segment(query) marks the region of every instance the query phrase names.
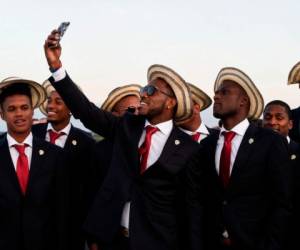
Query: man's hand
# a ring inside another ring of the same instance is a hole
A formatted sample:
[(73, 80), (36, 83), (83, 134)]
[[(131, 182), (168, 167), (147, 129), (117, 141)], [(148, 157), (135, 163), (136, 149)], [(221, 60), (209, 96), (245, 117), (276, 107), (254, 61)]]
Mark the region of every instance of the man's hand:
[(89, 247), (90, 250), (100, 250), (100, 249), (96, 243), (92, 243)]
[(61, 50), (62, 50), (59, 41), (60, 41), (60, 37), (57, 30), (53, 30), (45, 42), (44, 47), (45, 55), (49, 66), (51, 70), (55, 70), (59, 69), (62, 65), (61, 60), (60, 62)]

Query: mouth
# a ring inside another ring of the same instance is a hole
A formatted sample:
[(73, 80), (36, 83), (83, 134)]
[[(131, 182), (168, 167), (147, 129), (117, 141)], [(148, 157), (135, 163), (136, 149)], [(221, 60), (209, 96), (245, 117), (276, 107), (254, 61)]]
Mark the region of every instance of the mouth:
[(48, 116), (52, 116), (56, 115), (56, 112), (52, 111), (48, 111), (47, 114)]
[(145, 106), (149, 105), (148, 104), (142, 101), (140, 103), (140, 107)]
[(26, 124), (26, 120), (24, 119), (18, 119), (14, 121), (14, 123), (15, 125), (21, 127), (19, 126), (24, 126)]

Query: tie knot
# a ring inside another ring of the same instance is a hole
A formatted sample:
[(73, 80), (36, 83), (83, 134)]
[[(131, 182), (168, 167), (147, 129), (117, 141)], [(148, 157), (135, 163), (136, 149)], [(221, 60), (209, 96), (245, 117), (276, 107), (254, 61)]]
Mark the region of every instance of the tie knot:
[(56, 140), (57, 139), (61, 136), (65, 134), (64, 132), (59, 132), (59, 133), (52, 130), (49, 130), (49, 132), (50, 142), (54, 144)]
[(199, 140), (200, 136), (200, 132), (195, 132), (195, 133), (190, 136), (192, 136), (192, 140), (197, 141)]
[(158, 131), (159, 129), (156, 127), (154, 127), (149, 125), (147, 126), (146, 127), (146, 133), (147, 135), (151, 135)]
[(27, 144), (19, 145), (20, 144), (17, 144), (13, 145), (20, 155), (21, 154), (25, 154), (25, 149), (28, 145)]
[(236, 134), (236, 133), (232, 131), (228, 131), (228, 132), (223, 131), (222, 134), (224, 136), (225, 140), (225, 142), (231, 142), (234, 137)]

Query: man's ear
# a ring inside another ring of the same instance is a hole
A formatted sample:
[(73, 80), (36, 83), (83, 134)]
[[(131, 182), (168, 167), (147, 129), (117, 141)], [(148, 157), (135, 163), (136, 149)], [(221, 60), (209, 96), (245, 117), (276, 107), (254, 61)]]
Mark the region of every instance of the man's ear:
[(176, 105), (177, 104), (177, 100), (174, 98), (168, 98), (166, 105), (167, 103), (167, 109), (173, 109)]
[(194, 103), (193, 107), (195, 112), (200, 113), (201, 108), (199, 104), (198, 103)]
[(289, 124), (288, 127), (290, 131), (293, 127), (293, 120), (289, 120)]
[(3, 121), (4, 120), (5, 122), (5, 118), (3, 113), (2, 110), (0, 110), (0, 114)]

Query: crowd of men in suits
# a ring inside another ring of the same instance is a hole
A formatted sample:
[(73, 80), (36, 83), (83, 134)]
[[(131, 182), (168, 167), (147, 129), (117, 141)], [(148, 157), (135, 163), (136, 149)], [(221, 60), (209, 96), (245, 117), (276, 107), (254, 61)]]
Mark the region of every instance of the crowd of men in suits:
[[(136, 84), (125, 85), (112, 90), (101, 107), (93, 105), (65, 71), (60, 59), (61, 49), (58, 32), (54, 30), (48, 37), (44, 46), (45, 54), (52, 76), (41, 85), (33, 81), (19, 78), (8, 78), (0, 82), (0, 100), (1, 116), (7, 125), (7, 132), (0, 136), (0, 218), (0, 249), (17, 250), (84, 249), (97, 250), (280, 250), (297, 249), (300, 217), (300, 200), (298, 196), (300, 185), (298, 181), (300, 149), (298, 109), (292, 111), (287, 103), (280, 100), (274, 100), (265, 105), (261, 94), (249, 76), (237, 68), (227, 67), (220, 70), (214, 85), (213, 115), (220, 120), (218, 127), (208, 128), (202, 123), (200, 112), (212, 105), (211, 98), (198, 87), (188, 82), (175, 71), (165, 66), (156, 64), (149, 67), (147, 75), (149, 84), (143, 87)], [(97, 142), (86, 132), (72, 125), (70, 121), (72, 115), (92, 131), (102, 136), (103, 140)], [(289, 84), (300, 82), (300, 64), (296, 64), (291, 70), (288, 80)], [(33, 109), (38, 108), (45, 114), (46, 122), (33, 125)]]

